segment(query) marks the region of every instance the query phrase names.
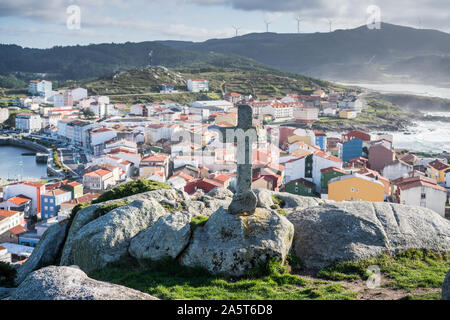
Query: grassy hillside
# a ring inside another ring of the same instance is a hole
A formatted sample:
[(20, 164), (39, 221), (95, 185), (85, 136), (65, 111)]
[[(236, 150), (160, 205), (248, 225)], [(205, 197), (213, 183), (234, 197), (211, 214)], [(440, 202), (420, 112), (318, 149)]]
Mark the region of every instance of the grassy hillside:
[[(258, 69), (246, 70), (235, 68), (221, 68), (213, 67), (168, 69), (162, 67), (136, 69), (105, 77), (92, 81), (78, 83), (85, 87), (93, 94), (102, 94), (109, 95), (113, 102), (132, 103), (137, 102), (171, 100), (181, 103), (202, 99), (221, 99), (224, 93), (235, 92), (243, 94), (250, 94), (261, 99), (272, 97), (280, 98), (289, 93), (309, 94), (314, 90), (320, 88), (327, 89), (342, 90), (343, 87), (324, 81), (293, 74), (283, 73), (278, 71), (267, 69), (263, 71)], [(189, 78), (204, 78), (210, 80), (210, 92), (206, 94), (187, 93), (186, 83)], [(159, 87), (160, 83), (171, 83), (179, 93), (167, 94), (159, 94)]]

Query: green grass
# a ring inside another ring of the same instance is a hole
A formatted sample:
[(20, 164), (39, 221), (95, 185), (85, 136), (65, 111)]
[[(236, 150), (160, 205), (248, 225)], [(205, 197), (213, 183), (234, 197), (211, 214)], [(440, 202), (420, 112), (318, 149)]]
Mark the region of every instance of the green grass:
[(91, 203), (99, 203), (111, 200), (114, 200), (122, 198), (141, 193), (161, 189), (170, 189), (171, 187), (170, 185), (156, 181), (143, 179), (139, 179), (134, 181), (128, 182), (119, 186), (115, 187), (101, 195), (101, 196)]
[(450, 268), (450, 253), (437, 253), (425, 250), (411, 249), (393, 256), (383, 255), (375, 258), (351, 262), (342, 262), (321, 270), (318, 274), (319, 277), (331, 280), (346, 280), (367, 279), (369, 276), (366, 271), (369, 265), (378, 265), (382, 273), (388, 280), (383, 286), (411, 291), (418, 288), (440, 288), (447, 272)]
[(441, 294), (440, 292), (431, 292), (433, 293), (419, 294), (414, 294), (408, 295), (403, 299), (408, 300), (441, 300), (442, 295)]
[(204, 226), (208, 220), (210, 218), (206, 216), (197, 216), (192, 218), (191, 218), (190, 222), (191, 230), (193, 233), (195, 229), (200, 226)]
[(142, 268), (135, 262), (134, 267), (130, 267), (130, 262), (119, 264), (111, 265), (101, 270), (93, 272), (90, 276), (96, 279), (107, 281), (133, 288), (163, 299), (224, 300), (235, 300), (240, 299), (257, 300), (270, 299), (307, 300), (314, 299), (318, 300), (329, 299), (345, 300), (355, 298), (357, 293), (349, 291), (343, 286), (339, 284), (331, 284), (327, 282), (313, 282), (288, 273), (286, 267), (272, 261), (266, 268), (255, 268), (253, 274), (240, 279), (231, 279), (224, 276), (215, 276), (202, 269), (184, 267), (171, 260), (156, 262), (151, 262), (149, 267)]
[(279, 209), (284, 207), (286, 202), (279, 197), (275, 195), (272, 195), (272, 200), (274, 204), (274, 205), (271, 206), (272, 209)]

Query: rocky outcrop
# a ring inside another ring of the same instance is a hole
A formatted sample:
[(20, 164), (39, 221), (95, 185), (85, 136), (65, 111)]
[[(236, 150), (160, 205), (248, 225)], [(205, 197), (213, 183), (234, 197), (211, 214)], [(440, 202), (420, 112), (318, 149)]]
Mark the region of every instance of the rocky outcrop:
[(442, 300), (450, 300), (450, 270), (449, 270), (446, 276), (442, 286)]
[(191, 197), (185, 192), (180, 190), (174, 189), (160, 189), (156, 190), (143, 193), (136, 194), (128, 197), (121, 199), (125, 201), (144, 200), (155, 200), (159, 202), (162, 201), (176, 202), (189, 201)]
[(212, 197), (218, 199), (222, 199), (231, 198), (233, 197), (233, 193), (230, 190), (222, 188), (215, 188), (206, 194), (210, 197)]
[(450, 222), (431, 210), (425, 208), (386, 203), (354, 202), (339, 203), (319, 206), (297, 211), (287, 216), (288, 220), (293, 223), (295, 230), (294, 249), (296, 256), (302, 260), (307, 268), (322, 268), (336, 262), (374, 257), (384, 253), (396, 253), (411, 248), (447, 251), (450, 247)]
[(159, 202), (181, 203), (185, 203), (186, 201), (190, 201), (189, 195), (183, 191), (172, 189), (160, 189), (142, 193), (119, 199), (107, 201), (84, 208), (78, 212), (74, 218), (68, 234), (66, 242), (64, 246), (60, 265), (70, 265), (74, 264), (72, 253), (72, 241), (82, 227), (89, 223), (98, 217), (95, 213), (96, 209), (103, 205), (113, 202), (120, 201), (149, 200), (155, 200)]
[(34, 249), (32, 253), (25, 263), (18, 268), (16, 279), (16, 283), (19, 284), (23, 281), (28, 274), (33, 271), (43, 267), (59, 263), (58, 260), (68, 231), (69, 223), (67, 220), (60, 223), (56, 223), (47, 229), (42, 236), (38, 244)]
[(112, 284), (91, 279), (82, 271), (78, 268), (74, 267), (56, 266), (50, 266), (31, 273), (26, 278), (10, 297), (11, 300), (157, 300), (157, 298), (133, 289), (127, 288), (123, 286)]
[(131, 240), (129, 251), (130, 255), (138, 259), (160, 260), (166, 258), (170, 258), (174, 259), (184, 250), (188, 243), (191, 235), (190, 220), (190, 216), (188, 213), (178, 212), (162, 218), (157, 221), (154, 226), (140, 233)]
[(98, 217), (95, 212), (101, 205), (100, 204), (96, 204), (85, 208), (81, 209), (75, 216), (71, 224), (67, 237), (66, 241), (63, 248), (61, 258), (60, 265), (73, 265), (72, 246), (72, 242), (81, 228)]
[(257, 207), (265, 208), (269, 209), (273, 207), (274, 203), (273, 199), (276, 198), (280, 200), (283, 204), (282, 209), (294, 209), (299, 210), (311, 207), (328, 203), (334, 203), (334, 201), (326, 200), (318, 198), (300, 196), (288, 193), (282, 192), (276, 192), (265, 189), (256, 189), (252, 191), (254, 191), (257, 197)]
[(300, 196), (282, 192), (272, 192), (273, 195), (284, 202), (284, 208), (294, 208), (297, 210), (303, 209), (319, 205), (334, 203), (334, 201), (312, 197)]
[(267, 262), (273, 258), (284, 261), (291, 246), (293, 235), (293, 225), (284, 217), (270, 210), (258, 208), (253, 215), (232, 215), (222, 208), (212, 214), (204, 226), (197, 228), (188, 247), (181, 256), (181, 264), (192, 267), (202, 267), (213, 273), (224, 273), (235, 276), (241, 276), (247, 273), (251, 268)]
[(112, 262), (118, 261), (128, 254), (128, 249), (131, 239), (139, 233), (153, 226), (160, 217), (166, 216), (169, 214), (155, 199), (149, 200), (136, 200), (129, 204), (115, 209), (83, 226), (71, 240), (70, 247), (67, 248), (71, 253), (73, 264), (77, 265), (86, 272), (101, 268)]

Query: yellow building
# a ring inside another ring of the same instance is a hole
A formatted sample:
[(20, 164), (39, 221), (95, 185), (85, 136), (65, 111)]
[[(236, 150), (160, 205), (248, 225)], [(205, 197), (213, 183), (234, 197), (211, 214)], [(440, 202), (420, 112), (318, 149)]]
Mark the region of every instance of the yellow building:
[(341, 110), (339, 113), (339, 117), (342, 118), (349, 119), (353, 119), (357, 117), (357, 115), (356, 111), (346, 110)]
[(383, 183), (375, 179), (364, 176), (354, 173), (356, 174), (341, 176), (330, 180), (328, 184), (328, 199), (336, 201), (359, 201), (382, 202), (384, 201), (384, 187)]
[(433, 179), (434, 179), (439, 183), (445, 183), (445, 178), (446, 172), (450, 167), (449, 165), (443, 162), (438, 160), (434, 160), (427, 165), (427, 175)]

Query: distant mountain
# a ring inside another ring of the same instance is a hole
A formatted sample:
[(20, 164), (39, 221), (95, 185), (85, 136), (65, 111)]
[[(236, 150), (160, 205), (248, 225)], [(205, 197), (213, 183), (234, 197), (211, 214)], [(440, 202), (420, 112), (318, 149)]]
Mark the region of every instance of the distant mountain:
[(83, 46), (54, 47), (50, 49), (33, 49), (12, 45), (0, 45), (0, 75), (14, 75), (23, 80), (36, 76), (32, 73), (47, 73), (51, 79), (75, 80), (100, 77), (114, 72), (143, 67), (149, 64), (148, 52), (153, 51), (153, 65), (162, 65), (167, 67), (228, 68), (247, 70), (270, 71), (277, 70), (329, 80), (359, 82), (366, 81), (439, 83), (450, 84), (450, 34), (433, 30), (423, 30), (383, 23), (380, 30), (370, 30), (365, 26), (348, 30), (339, 30), (329, 33), (294, 34), (254, 33), (226, 39), (213, 39), (202, 42), (176, 41), (162, 41), (116, 44), (99, 44)]
[(364, 26), (349, 30), (338, 30), (328, 33), (292, 34), (260, 33), (254, 33), (226, 39), (213, 39), (198, 43), (190, 42), (162, 41), (158, 42), (180, 50), (188, 50), (202, 52), (217, 52), (244, 56), (280, 70), (331, 80), (350, 81), (400, 81), (427, 82), (431, 80), (450, 84), (450, 34), (438, 31), (418, 29), (382, 23), (380, 30), (371, 30)]
[(13, 74), (23, 79), (34, 77), (34, 73), (46, 73), (50, 79), (75, 80), (100, 77), (115, 72), (123, 71), (138, 67), (144, 67), (150, 63), (149, 54), (152, 50), (152, 64), (170, 67), (196, 67), (200, 68), (217, 67), (223, 67), (240, 68), (244, 70), (269, 70), (273, 69), (248, 58), (231, 54), (211, 53), (206, 53), (173, 48), (156, 42), (150, 42), (132, 43), (128, 42), (123, 44), (94, 44), (86, 46), (78, 46), (55, 47), (48, 49), (37, 49), (25, 48), (15, 45), (0, 45), (0, 75), (8, 75)]

